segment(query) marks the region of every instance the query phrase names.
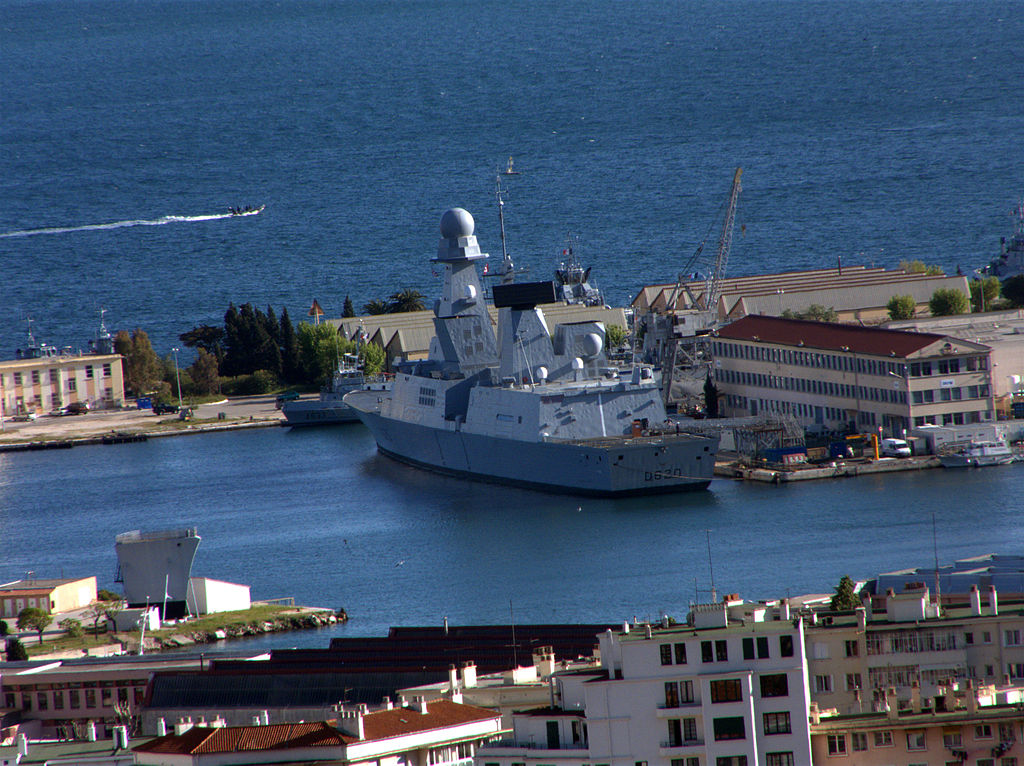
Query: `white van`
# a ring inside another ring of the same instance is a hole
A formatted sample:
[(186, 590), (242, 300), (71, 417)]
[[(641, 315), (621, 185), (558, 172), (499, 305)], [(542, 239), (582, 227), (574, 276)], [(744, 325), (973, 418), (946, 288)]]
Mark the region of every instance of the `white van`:
[(906, 440), (895, 438), (886, 438), (882, 440), (880, 451), (881, 455), (885, 457), (895, 457), (897, 458), (910, 457), (912, 452)]

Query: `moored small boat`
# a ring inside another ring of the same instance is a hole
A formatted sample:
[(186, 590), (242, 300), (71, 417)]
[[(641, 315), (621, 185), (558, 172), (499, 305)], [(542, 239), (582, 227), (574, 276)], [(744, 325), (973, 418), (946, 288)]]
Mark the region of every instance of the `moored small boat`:
[(1015, 461), (1015, 455), (1008, 445), (1001, 441), (972, 441), (966, 444), (956, 445), (950, 450), (939, 455), (940, 462), (944, 468), (958, 468), (981, 467), (1007, 464)]

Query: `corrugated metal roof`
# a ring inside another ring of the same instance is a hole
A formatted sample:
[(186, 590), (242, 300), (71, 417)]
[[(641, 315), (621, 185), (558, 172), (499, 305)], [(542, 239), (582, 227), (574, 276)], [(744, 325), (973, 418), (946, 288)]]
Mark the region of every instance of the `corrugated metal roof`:
[(898, 331), (844, 324), (788, 319), (755, 315), (748, 315), (722, 328), (718, 333), (719, 338), (751, 341), (755, 340), (782, 345), (807, 347), (839, 351), (846, 350), (872, 355), (905, 357), (943, 339), (947, 336)]

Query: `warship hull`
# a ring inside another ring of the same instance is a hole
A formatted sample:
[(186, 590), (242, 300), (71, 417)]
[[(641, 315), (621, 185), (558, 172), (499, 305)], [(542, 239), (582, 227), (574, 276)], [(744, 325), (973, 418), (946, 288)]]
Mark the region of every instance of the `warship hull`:
[(554, 439), (532, 442), (430, 427), (388, 418), (375, 411), (374, 398), (349, 395), (348, 400), (372, 433), (381, 453), (398, 461), (446, 475), (565, 494), (607, 497), (671, 493), (706, 489), (712, 478), (718, 439), (689, 434), (561, 440)]

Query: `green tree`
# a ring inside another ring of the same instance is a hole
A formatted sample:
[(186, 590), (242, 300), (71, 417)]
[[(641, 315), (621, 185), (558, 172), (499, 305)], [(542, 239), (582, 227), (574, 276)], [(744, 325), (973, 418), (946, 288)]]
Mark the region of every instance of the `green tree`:
[(223, 357), (224, 351), (223, 344), (225, 333), (224, 328), (205, 325), (200, 325), (185, 333), (181, 334), (179, 338), (185, 346), (191, 348), (202, 349), (215, 357), (219, 361)]
[(115, 601), (119, 602), (123, 600), (123, 596), (107, 589), (99, 589), (97, 593), (97, 598), (102, 601)]
[(719, 414), (719, 393), (717, 388), (712, 379), (710, 373), (706, 378), (704, 386), (705, 411), (708, 418), (717, 418)]
[(819, 304), (810, 304), (806, 310), (800, 313), (799, 318), (809, 320), (834, 323), (838, 321), (838, 315), (836, 311), (833, 307), (825, 307)]
[(350, 298), (347, 294), (343, 302), (342, 318), (348, 318), (356, 316), (354, 308)]
[(375, 343), (367, 342), (359, 345), (358, 355), (365, 374), (370, 375), (378, 374), (385, 369), (386, 353), (383, 347)]
[(992, 310), (993, 304), (1000, 295), (1000, 283), (997, 277), (993, 276), (989, 276), (979, 280), (972, 280), (969, 284), (972, 312), (979, 312)]
[(908, 320), (914, 317), (916, 310), (916, 302), (912, 295), (894, 295), (887, 304), (887, 310), (891, 320)]
[(322, 385), (329, 381), (343, 354), (356, 352), (355, 344), (341, 337), (333, 325), (327, 322), (316, 326), (302, 321), (297, 329), (300, 362), (303, 373), (303, 382), (316, 383)]
[(968, 313), (969, 305), (967, 295), (961, 291), (951, 288), (939, 288), (933, 294), (929, 302), (929, 308), (932, 316), (945, 316), (963, 314)]
[(58, 623), (59, 627), (71, 638), (80, 638), (84, 633), (81, 622), (75, 619), (69, 618), (65, 618)]
[(109, 603), (114, 603), (111, 601), (101, 600), (91, 603), (83, 612), (83, 616), (92, 621), (92, 631), (94, 635), (99, 635), (99, 626), (100, 620), (104, 618), (106, 614), (105, 611)]
[(835, 595), (832, 597), (830, 607), (834, 611), (848, 611), (860, 606), (860, 601), (855, 591), (855, 584), (848, 575), (844, 575), (835, 589)]
[(363, 305), (363, 310), (366, 314), (373, 315), (377, 315), (389, 313), (389, 306), (385, 301), (374, 299)]
[(146, 332), (138, 328), (130, 335), (125, 331), (120, 331), (116, 334), (114, 342), (116, 352), (125, 358), (124, 365), (125, 386), (137, 397), (155, 389), (163, 377), (163, 365), (152, 347)]
[(7, 622), (3, 620), (0, 620), (0, 637), (8, 635), (9, 631), (9, 627)]
[(937, 276), (945, 274), (941, 266), (934, 265), (927, 265), (920, 260), (914, 260), (910, 261), (904, 260), (900, 260), (900, 269), (908, 273), (932, 275)]
[(1024, 306), (1024, 275), (1017, 275), (1006, 279), (1002, 282), (1001, 289), (1003, 297), (1009, 301), (1015, 307), (1019, 307)]
[(424, 310), (423, 295), (417, 290), (406, 288), (389, 296), (388, 313), (403, 313)]
[(26, 607), (18, 615), (16, 625), (21, 630), (33, 630), (37, 631), (39, 638), (39, 643), (42, 644), (42, 635), (51, 622), (51, 616), (45, 611), (36, 607)]
[(6, 642), (6, 658), (8, 662), (27, 661), (29, 658), (27, 650), (18, 638), (10, 639)]
[(606, 342), (607, 349), (616, 349), (621, 347), (625, 344), (628, 333), (625, 329), (617, 325), (610, 324), (605, 326)]
[(280, 321), (281, 373), (282, 378), (289, 382), (295, 382), (299, 380), (301, 373), (301, 367), (299, 357), (299, 350), (298, 339), (286, 307), (282, 309)]
[(217, 392), (219, 387), (218, 366), (216, 358), (204, 349), (198, 348), (196, 359), (188, 369), (188, 374), (198, 395), (208, 395)]

